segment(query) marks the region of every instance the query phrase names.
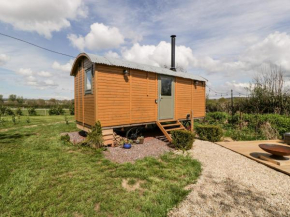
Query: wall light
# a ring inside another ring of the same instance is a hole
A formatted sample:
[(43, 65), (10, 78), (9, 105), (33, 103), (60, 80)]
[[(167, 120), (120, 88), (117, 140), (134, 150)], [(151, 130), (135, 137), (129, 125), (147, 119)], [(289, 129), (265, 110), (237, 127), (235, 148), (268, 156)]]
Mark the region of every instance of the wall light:
[(123, 69), (124, 76), (128, 76), (129, 74), (129, 72), (126, 68), (124, 71)]
[(196, 86), (200, 83), (197, 81), (194, 82)]

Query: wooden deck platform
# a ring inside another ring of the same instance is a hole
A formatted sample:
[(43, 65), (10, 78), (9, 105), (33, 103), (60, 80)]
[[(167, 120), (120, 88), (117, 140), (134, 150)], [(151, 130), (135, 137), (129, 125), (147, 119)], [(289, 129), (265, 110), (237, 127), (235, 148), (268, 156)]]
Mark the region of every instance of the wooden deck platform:
[(261, 159), (260, 156), (261, 155), (265, 156), (269, 156), (269, 154), (261, 149), (258, 145), (263, 143), (266, 144), (275, 144), (284, 145), (289, 147), (290, 146), (282, 142), (284, 141), (278, 140), (261, 140), (257, 141), (245, 141), (225, 142), (217, 142), (216, 144), (226, 148), (242, 155), (256, 161), (274, 169), (279, 171), (288, 175), (290, 175), (290, 164), (289, 160), (287, 161), (282, 162), (280, 166), (272, 162)]

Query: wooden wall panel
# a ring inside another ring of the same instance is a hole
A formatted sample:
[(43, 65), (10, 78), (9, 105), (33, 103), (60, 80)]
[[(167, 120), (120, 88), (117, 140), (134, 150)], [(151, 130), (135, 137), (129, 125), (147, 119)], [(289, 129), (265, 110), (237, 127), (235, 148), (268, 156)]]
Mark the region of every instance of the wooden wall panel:
[(155, 101), (157, 99), (156, 76), (156, 74), (142, 71), (135, 70), (131, 70), (131, 80), (132, 78), (131, 87), (131, 123), (140, 123), (151, 122), (157, 120), (157, 107)]
[(198, 82), (198, 84), (197, 85), (193, 84), (193, 95), (192, 105), (194, 113), (194, 117), (204, 117), (205, 115), (205, 82)]
[(194, 81), (189, 79), (181, 78), (176, 78), (176, 90), (175, 95), (176, 93), (175, 110), (175, 117), (178, 119), (185, 119), (188, 113), (189, 115), (192, 109), (195, 117), (204, 117), (205, 115), (205, 89), (204, 82), (199, 82), (196, 86)]
[(103, 127), (107, 126), (111, 126), (122, 125), (130, 124), (130, 84), (129, 79), (125, 79), (123, 73), (123, 69), (119, 67), (114, 67), (102, 65), (96, 65), (97, 77), (97, 118), (101, 123)]
[[(78, 61), (80, 61), (80, 67), (77, 68), (77, 72), (75, 76), (75, 120), (84, 124), (93, 125), (95, 122), (95, 104), (94, 95), (92, 94), (85, 95), (85, 86), (84, 88), (85, 80), (85, 73), (84, 73), (86, 69), (92, 66), (92, 63), (86, 58), (84, 58)], [(94, 91), (94, 80), (93, 78), (92, 87)]]
[(185, 119), (188, 113), (189, 114), (190, 114), (192, 109), (192, 80), (183, 78), (180, 78), (176, 77), (176, 81), (175, 86), (176, 90), (175, 95), (175, 118), (180, 119)]
[[(95, 124), (95, 100), (93, 92), (94, 94), (95, 85), (94, 78), (92, 78), (92, 94), (84, 94), (84, 123), (92, 126), (93, 125)], [(85, 79), (85, 70), (91, 67), (93, 67), (93, 63), (86, 58), (85, 58), (83, 62), (83, 71), (84, 75), (83, 78)], [(85, 88), (85, 86), (84, 88), (85, 82), (85, 80), (84, 79), (82, 86), (83, 92)]]
[(123, 73), (124, 68), (116, 67), (110, 67), (102, 65), (97, 65), (97, 112), (98, 116), (97, 117), (101, 122), (103, 126), (108, 126), (125, 125), (137, 123), (154, 122), (157, 118), (157, 106), (154, 101), (157, 97), (156, 74), (137, 70), (130, 70), (130, 76), (126, 79)]

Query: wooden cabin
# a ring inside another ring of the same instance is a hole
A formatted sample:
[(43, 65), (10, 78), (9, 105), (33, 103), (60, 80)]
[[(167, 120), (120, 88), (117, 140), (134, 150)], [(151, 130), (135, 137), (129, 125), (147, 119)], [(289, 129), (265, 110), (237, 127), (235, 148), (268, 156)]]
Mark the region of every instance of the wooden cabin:
[(176, 125), (176, 129), (180, 129), (184, 128), (179, 121), (188, 119), (192, 111), (194, 118), (201, 118), (205, 116), (205, 85), (206, 79), (189, 73), (176, 72), (165, 68), (156, 67), (132, 62), (114, 58), (103, 57), (92, 54), (82, 53), (77, 56), (72, 66), (71, 75), (74, 76), (75, 98), (75, 117), (77, 125), (80, 129), (86, 129), (91, 127), (98, 119), (104, 129), (110, 129), (140, 125), (157, 124), (170, 141), (170, 134), (162, 124), (172, 120), (171, 126)]

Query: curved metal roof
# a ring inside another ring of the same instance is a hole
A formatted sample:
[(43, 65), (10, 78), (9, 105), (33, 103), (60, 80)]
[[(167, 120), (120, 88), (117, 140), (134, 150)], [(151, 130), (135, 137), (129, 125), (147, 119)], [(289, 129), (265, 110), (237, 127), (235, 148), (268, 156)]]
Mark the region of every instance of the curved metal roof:
[(185, 78), (201, 81), (207, 81), (206, 79), (200, 76), (191, 74), (192, 73), (177, 72), (164, 68), (149, 65), (137, 63), (125, 60), (123, 60), (116, 58), (106, 57), (95, 55), (96, 54), (80, 53), (76, 59), (76, 60), (81, 56), (85, 56), (89, 58), (91, 62), (98, 63), (96, 64), (101, 64), (113, 66), (117, 66), (132, 69), (136, 69), (149, 72), (153, 72), (159, 74), (167, 75)]

